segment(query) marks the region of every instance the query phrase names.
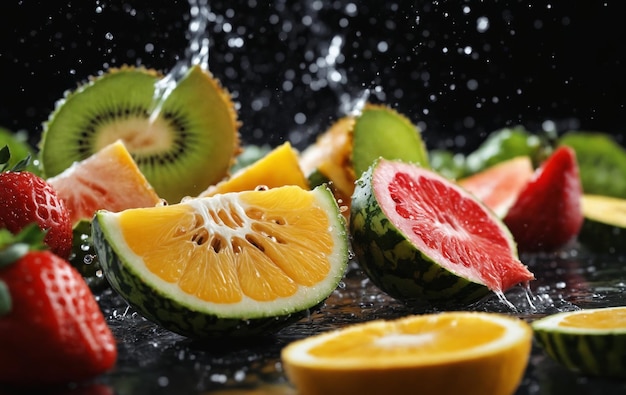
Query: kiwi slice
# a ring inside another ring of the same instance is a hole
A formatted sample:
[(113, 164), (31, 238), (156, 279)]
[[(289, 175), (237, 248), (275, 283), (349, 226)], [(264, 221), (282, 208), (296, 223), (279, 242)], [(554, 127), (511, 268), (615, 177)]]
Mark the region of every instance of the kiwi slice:
[(353, 130), (352, 164), (357, 178), (370, 167), (373, 162), (380, 157), (388, 159), (396, 159), (419, 164), (425, 167), (429, 167), (428, 155), (419, 130), (408, 118), (385, 105), (367, 104), (360, 115), (356, 119)]
[(44, 124), (40, 146), (40, 157), (44, 176), (49, 177), (57, 175), (77, 161), (83, 160), (107, 145), (119, 139), (123, 140), (140, 169), (159, 195), (170, 203), (176, 203), (186, 196), (195, 196), (226, 176), (239, 150), (239, 141), (237, 116), (229, 94), (211, 74), (197, 66), (192, 67), (165, 99), (158, 112), (154, 112), (155, 85), (163, 76), (156, 71), (139, 67), (129, 66), (110, 70), (82, 85), (59, 101), (55, 110)]

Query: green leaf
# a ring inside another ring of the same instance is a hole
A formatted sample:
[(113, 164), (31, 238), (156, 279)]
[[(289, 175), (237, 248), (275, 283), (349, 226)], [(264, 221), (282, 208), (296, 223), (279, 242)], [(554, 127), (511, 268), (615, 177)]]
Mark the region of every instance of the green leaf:
[(47, 231), (42, 231), (36, 223), (31, 223), (22, 229), (19, 233), (15, 234), (4, 228), (0, 229), (0, 267), (6, 266), (18, 260), (30, 251), (47, 249), (47, 247), (44, 241)]
[(11, 312), (12, 308), (12, 300), (10, 292), (8, 287), (4, 281), (0, 280), (0, 317), (4, 316)]
[(8, 145), (4, 145), (0, 150), (0, 171), (4, 171), (8, 167), (8, 163), (11, 155), (10, 156), (10, 151)]

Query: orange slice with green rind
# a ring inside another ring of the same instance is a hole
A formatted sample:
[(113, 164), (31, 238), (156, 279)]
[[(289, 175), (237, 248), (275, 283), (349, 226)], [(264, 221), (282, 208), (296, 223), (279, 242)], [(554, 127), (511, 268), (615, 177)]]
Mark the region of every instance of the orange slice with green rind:
[(271, 333), (300, 318), (328, 297), (342, 278), (348, 259), (348, 238), (343, 217), (331, 192), (324, 185), (309, 191), (296, 186), (285, 186), (262, 191), (243, 191), (216, 195), (212, 197), (189, 199), (176, 205), (128, 210), (117, 213), (99, 211), (93, 222), (93, 242), (106, 277), (115, 289), (144, 315), (168, 329), (195, 338), (254, 335)]
[(299, 395), (405, 394), (412, 393), (451, 395), (463, 394), (482, 395), (511, 395), (518, 387), (526, 367), (531, 349), (532, 331), (527, 323), (517, 318), (493, 313), (465, 312), (449, 312), (405, 317), (391, 321), (381, 320), (357, 324), (293, 342), (283, 349), (281, 354), (287, 377), (296, 387)]
[(626, 351), (626, 306), (586, 309), (567, 312), (556, 313), (537, 320), (531, 324), (538, 344), (543, 348), (546, 354), (570, 370), (584, 374), (595, 376), (610, 377), (626, 377), (626, 363), (623, 358)]

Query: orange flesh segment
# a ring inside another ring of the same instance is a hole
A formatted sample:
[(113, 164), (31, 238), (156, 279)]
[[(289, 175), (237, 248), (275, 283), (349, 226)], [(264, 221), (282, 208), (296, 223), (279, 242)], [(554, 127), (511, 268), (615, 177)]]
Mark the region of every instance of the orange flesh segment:
[(431, 357), (449, 353), (460, 352), (485, 345), (502, 337), (506, 329), (499, 325), (484, 320), (472, 318), (464, 318), (461, 325), (457, 325), (456, 318), (446, 317), (435, 320), (428, 320), (388, 322), (384, 326), (370, 327), (356, 333), (352, 332), (340, 335), (310, 349), (309, 353), (314, 356), (325, 358), (344, 358), (367, 359), (381, 357), (389, 358), (407, 356), (427, 359)]
[(590, 329), (609, 329), (626, 328), (626, 309), (610, 309), (606, 311), (601, 310), (590, 313), (585, 313), (573, 314), (564, 318), (559, 324), (560, 327), (585, 328)]
[(311, 286), (325, 279), (330, 270), (330, 263), (326, 257), (332, 252), (334, 241), (328, 231), (330, 223), (324, 209), (314, 204), (313, 194), (294, 186), (259, 192), (245, 192), (213, 198), (191, 200), (192, 204), (187, 203), (149, 210), (134, 210), (123, 213), (120, 218), (125, 240), (134, 253), (142, 257), (147, 268), (157, 276), (170, 283), (177, 283), (181, 290), (200, 299), (216, 303), (237, 303), (246, 296), (258, 301), (268, 301), (292, 295), (302, 286)]
[[(521, 282), (532, 280), (534, 276), (528, 270), (514, 255), (511, 244), (494, 220), (478, 203), (464, 195), (450, 185), (443, 178), (435, 179), (432, 175), (412, 177), (415, 175), (396, 170), (395, 166), (391, 165), (388, 170), (377, 171), (375, 183), (384, 183), (386, 178), (390, 179), (389, 185), (380, 185), (387, 190), (380, 193), (381, 200), (386, 193), (394, 206), (393, 211), (385, 213), (409, 238), (415, 245), (442, 266), (458, 275), (483, 284), (493, 291), (504, 291)], [(384, 176), (385, 171), (392, 171), (393, 175)]]

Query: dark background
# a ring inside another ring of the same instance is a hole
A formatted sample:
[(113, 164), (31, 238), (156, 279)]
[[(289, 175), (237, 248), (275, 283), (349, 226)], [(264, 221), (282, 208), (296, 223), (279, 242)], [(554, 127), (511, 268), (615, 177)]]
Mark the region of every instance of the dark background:
[[(249, 1), (209, 2), (214, 21), (208, 24), (211, 40), (210, 68), (238, 102), (244, 142), (274, 144), (287, 138), (302, 148), (342, 113), (340, 95), (356, 98), (367, 88), (381, 91), (370, 96), (371, 101), (385, 102), (402, 112), (423, 129), (428, 145), (471, 149), (491, 131), (507, 126), (522, 125), (534, 132), (551, 120), (558, 130), (580, 129), (605, 131), (619, 135), (624, 131), (625, 87), (624, 43), (626, 38), (625, 8), (623, 1), (490, 1), (412, 1)], [(27, 129), (35, 145), (44, 122), (65, 90), (110, 67), (136, 63), (168, 72), (185, 53), (190, 8), (188, 1), (60, 1), (4, 0), (0, 6), (0, 125), (13, 130)], [(336, 67), (345, 79), (340, 85), (327, 84), (327, 69), (318, 62), (326, 55), (330, 40), (337, 35), (344, 41)], [(484, 17), (490, 26), (482, 32), (477, 26)]]

